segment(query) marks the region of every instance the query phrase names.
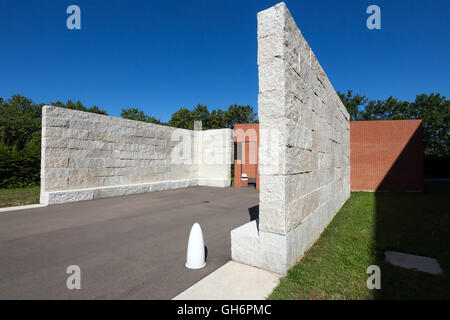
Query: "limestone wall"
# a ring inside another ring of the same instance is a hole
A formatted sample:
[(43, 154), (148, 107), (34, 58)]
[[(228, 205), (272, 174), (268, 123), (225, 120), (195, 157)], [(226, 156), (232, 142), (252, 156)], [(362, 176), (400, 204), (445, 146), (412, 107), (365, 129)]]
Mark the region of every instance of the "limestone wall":
[(258, 13), (258, 59), (259, 81), (258, 112), (260, 124), (260, 185), (259, 232), (251, 231), (253, 223), (232, 232), (232, 256), (235, 260), (280, 273), (285, 273), (315, 240), (350, 195), (349, 127), (349, 116), (314, 54), (305, 40), (284, 3), (280, 4)]
[[(48, 204), (85, 200), (136, 193), (199, 185), (199, 176), (206, 185), (229, 185), (229, 168), (223, 165), (217, 166), (215, 171), (199, 173), (199, 167), (195, 155), (195, 147), (199, 140), (194, 131), (106, 116), (50, 106), (45, 106), (43, 110), (41, 182), (41, 203)], [(215, 137), (219, 142), (232, 133), (229, 129), (215, 130)], [(223, 156), (230, 150), (224, 145), (216, 142), (214, 151)]]

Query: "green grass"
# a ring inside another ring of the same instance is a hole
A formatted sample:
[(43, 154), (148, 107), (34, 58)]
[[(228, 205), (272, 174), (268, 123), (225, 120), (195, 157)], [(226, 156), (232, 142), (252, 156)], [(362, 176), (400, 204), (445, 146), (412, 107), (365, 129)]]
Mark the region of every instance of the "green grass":
[[(450, 256), (448, 248), (450, 244), (450, 217), (449, 184), (428, 184), (426, 193), (376, 193), (354, 192), (351, 197), (300, 262), (290, 269), (287, 276), (282, 278), (279, 285), (268, 299), (450, 299)], [(444, 275), (434, 276), (422, 272), (395, 267), (384, 262), (384, 250), (393, 250), (436, 258), (444, 271)], [(378, 265), (381, 270), (381, 290), (368, 290), (365, 282), (369, 276), (366, 272), (368, 265)]]
[(0, 207), (20, 206), (22, 205), (35, 204), (39, 203), (40, 187), (36, 186), (34, 187), (21, 188), (13, 189), (0, 189)]

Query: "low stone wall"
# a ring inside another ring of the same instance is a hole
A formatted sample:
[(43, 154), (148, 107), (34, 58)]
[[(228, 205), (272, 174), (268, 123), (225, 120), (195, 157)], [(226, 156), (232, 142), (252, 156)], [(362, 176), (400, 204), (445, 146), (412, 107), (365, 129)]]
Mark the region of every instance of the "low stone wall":
[[(226, 159), (231, 157), (231, 129), (223, 129), (200, 132), (147, 123), (49, 106), (44, 106), (42, 118), (41, 203), (51, 204), (93, 199), (199, 185), (230, 186), (230, 161)], [(215, 162), (209, 165), (215, 170), (206, 170), (201, 160), (207, 149), (211, 147)], [(206, 148), (196, 148), (200, 143)], [(212, 139), (202, 139), (207, 136), (212, 136)]]
[(284, 3), (280, 4), (258, 13), (258, 59), (259, 81), (258, 113), (260, 124), (260, 147), (259, 151), (260, 189), (259, 221), (250, 223), (232, 231), (232, 259), (264, 269), (283, 274), (298, 260), (320, 235), (323, 230), (350, 195), (350, 175), (349, 115), (309, 46), (306, 42)]

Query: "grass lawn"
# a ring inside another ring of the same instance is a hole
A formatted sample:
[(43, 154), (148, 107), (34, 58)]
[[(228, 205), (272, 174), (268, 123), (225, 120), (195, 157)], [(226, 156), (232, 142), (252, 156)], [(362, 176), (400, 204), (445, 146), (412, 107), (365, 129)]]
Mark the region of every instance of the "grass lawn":
[(39, 203), (40, 187), (36, 186), (34, 187), (21, 188), (13, 189), (0, 189), (0, 207), (20, 206), (22, 205), (35, 204)]
[[(450, 299), (450, 212), (450, 185), (446, 183), (427, 183), (426, 193), (377, 193), (355, 192), (325, 230), (317, 241), (298, 264), (291, 268), (287, 276), (281, 279), (279, 286), (274, 291), (268, 299)], [(444, 271), (443, 275), (437, 276), (393, 266), (384, 262), (384, 250), (393, 250), (436, 258)], [(381, 290), (370, 290), (366, 288), (367, 267), (374, 264), (381, 268)]]

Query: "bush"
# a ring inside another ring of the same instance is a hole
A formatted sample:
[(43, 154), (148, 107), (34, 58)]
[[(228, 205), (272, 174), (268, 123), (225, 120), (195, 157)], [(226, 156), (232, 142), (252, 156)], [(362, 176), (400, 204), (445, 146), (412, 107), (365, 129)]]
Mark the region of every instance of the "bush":
[(18, 188), (39, 185), (40, 181), (40, 156), (38, 155), (30, 149), (26, 148), (19, 152), (14, 151), (16, 150), (10, 150), (1, 142), (0, 149), (0, 188)]

